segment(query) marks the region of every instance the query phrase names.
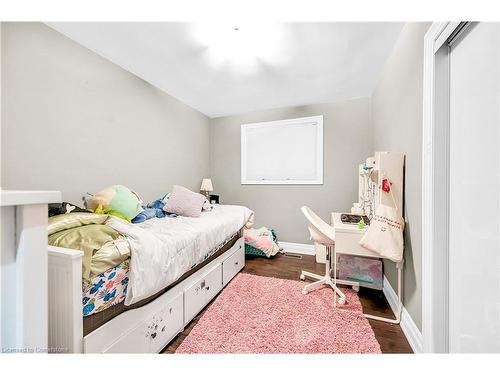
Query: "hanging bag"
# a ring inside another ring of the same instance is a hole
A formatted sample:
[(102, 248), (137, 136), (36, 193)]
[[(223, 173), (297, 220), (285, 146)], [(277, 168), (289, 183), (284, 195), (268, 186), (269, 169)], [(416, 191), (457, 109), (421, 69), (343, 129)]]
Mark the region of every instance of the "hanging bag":
[(368, 228), (360, 241), (360, 245), (368, 249), (377, 253), (382, 257), (397, 262), (401, 261), (403, 257), (403, 251), (404, 245), (403, 238), (404, 220), (399, 213), (389, 182), (387, 181), (383, 187), (383, 191), (391, 195), (393, 203), (393, 207), (381, 203), (378, 206)]

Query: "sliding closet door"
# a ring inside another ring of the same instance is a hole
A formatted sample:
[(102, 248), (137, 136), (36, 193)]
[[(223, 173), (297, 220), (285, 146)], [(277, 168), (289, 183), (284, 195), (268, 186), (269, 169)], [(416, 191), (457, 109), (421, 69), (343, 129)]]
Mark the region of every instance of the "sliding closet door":
[(500, 143), (500, 94), (500, 29), (498, 23), (480, 23), (471, 25), (451, 44), (450, 59), (450, 165), (449, 240), (449, 352), (500, 352)]

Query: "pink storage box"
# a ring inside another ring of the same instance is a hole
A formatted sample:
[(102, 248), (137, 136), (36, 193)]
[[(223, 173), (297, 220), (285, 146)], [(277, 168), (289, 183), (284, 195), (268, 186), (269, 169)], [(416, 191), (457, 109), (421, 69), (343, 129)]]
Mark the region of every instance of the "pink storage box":
[(337, 277), (342, 280), (357, 281), (359, 282), (361, 286), (379, 290), (383, 290), (383, 267), (382, 262), (380, 259), (355, 256), (339, 254), (337, 257)]

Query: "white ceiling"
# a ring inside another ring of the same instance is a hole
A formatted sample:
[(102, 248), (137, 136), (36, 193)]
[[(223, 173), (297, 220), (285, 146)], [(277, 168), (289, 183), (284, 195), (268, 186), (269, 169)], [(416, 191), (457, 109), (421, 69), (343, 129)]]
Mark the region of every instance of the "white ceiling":
[(179, 23), (49, 23), (51, 27), (154, 85), (210, 117), (216, 117), (272, 108), (328, 102), (371, 95), (383, 66), (390, 53), (403, 25), (399, 23), (290, 23), (235, 25)]

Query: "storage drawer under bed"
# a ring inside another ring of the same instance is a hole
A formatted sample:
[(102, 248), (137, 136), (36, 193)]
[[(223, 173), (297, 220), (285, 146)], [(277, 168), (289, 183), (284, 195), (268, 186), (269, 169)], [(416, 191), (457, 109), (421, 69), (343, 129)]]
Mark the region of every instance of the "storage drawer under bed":
[(222, 262), (222, 276), (223, 286), (227, 285), (230, 280), (245, 266), (245, 260), (244, 243), (242, 238), (236, 243), (237, 249), (235, 252)]
[(203, 274), (193, 283), (184, 290), (184, 323), (186, 324), (192, 320), (220, 291), (244, 266), (244, 243), (242, 238), (237, 241), (232, 249), (228, 251), (230, 255), (221, 262)]
[(222, 268), (221, 264), (219, 264), (213, 268), (188, 287), (184, 293), (184, 324), (189, 323), (211, 300), (222, 288)]
[[(103, 326), (85, 337), (84, 341), (85, 353), (139, 353), (158, 352), (164, 347), (166, 342), (170, 341), (183, 327), (183, 294), (181, 292), (172, 297), (165, 295), (152, 302), (155, 312), (143, 317), (139, 310), (131, 310), (122, 314), (121, 319), (125, 319), (121, 322), (121, 327), (132, 326), (132, 329), (115, 338), (108, 335), (111, 332), (120, 332), (119, 329), (109, 330), (107, 326)], [(108, 324), (113, 323), (111, 320)], [(135, 321), (136, 325), (132, 325)]]

